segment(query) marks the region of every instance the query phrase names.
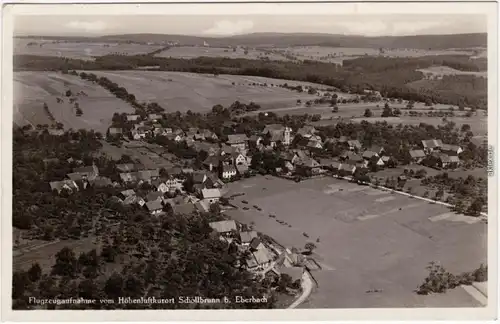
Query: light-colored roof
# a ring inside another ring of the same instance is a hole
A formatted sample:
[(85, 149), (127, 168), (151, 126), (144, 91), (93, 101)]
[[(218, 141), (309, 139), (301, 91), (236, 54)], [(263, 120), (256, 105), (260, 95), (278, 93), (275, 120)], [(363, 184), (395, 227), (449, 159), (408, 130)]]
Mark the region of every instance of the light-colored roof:
[(208, 199), (219, 198), (221, 197), (221, 193), (219, 189), (202, 189), (202, 196), (204, 199)]
[(414, 158), (419, 158), (424, 157), (426, 156), (424, 152), (421, 150), (412, 150), (409, 152), (411, 157)]
[(437, 148), (442, 146), (443, 144), (441, 140), (432, 139), (430, 140), (422, 140), (422, 144), (424, 148)]
[(249, 243), (253, 240), (252, 239), (257, 237), (258, 236), (256, 231), (247, 231), (245, 232), (241, 232), (240, 234), (240, 238), (242, 243)]
[(363, 153), (363, 158), (372, 158), (374, 156), (378, 156), (378, 153), (374, 151), (368, 150), (364, 152)]
[(352, 146), (359, 148), (361, 148), (361, 142), (360, 144), (359, 140), (348, 140), (347, 143)]
[(120, 178), (125, 182), (137, 181), (137, 173), (135, 172), (132, 173), (128, 172), (126, 173), (120, 173)]
[(201, 212), (208, 212), (210, 207), (208, 202), (203, 200), (201, 200), (195, 203), (196, 210), (197, 209)]
[(209, 224), (211, 228), (220, 233), (225, 233), (230, 232), (233, 230), (237, 230), (236, 222), (233, 220), (224, 220), (226, 221), (222, 221), (212, 222)]
[(51, 190), (56, 190), (60, 191), (64, 186), (67, 186), (71, 188), (72, 189), (78, 189), (78, 187), (75, 182), (76, 181), (70, 180), (63, 180), (61, 181), (54, 181), (49, 183)]
[(135, 195), (135, 191), (133, 189), (129, 189), (127, 190), (121, 191), (121, 194), (126, 197), (130, 196)]
[(119, 171), (124, 172), (126, 172), (133, 171), (135, 167), (136, 166), (132, 163), (129, 163), (125, 164), (117, 164), (116, 167)]
[(227, 143), (231, 144), (235, 144), (244, 143), (244, 142), (249, 140), (246, 134), (230, 134), (232, 135), (228, 135), (228, 139)]

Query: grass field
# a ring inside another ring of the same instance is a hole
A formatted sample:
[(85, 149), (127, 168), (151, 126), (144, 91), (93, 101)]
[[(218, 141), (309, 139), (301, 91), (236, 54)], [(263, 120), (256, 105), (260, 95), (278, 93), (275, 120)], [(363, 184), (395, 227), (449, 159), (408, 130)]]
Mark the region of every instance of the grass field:
[(162, 46), (156, 45), (134, 44), (102, 43), (68, 42), (44, 41), (29, 39), (15, 39), (14, 48), (14, 54), (36, 55), (43, 56), (55, 56), (86, 60), (93, 60), (95, 56), (100, 56), (112, 54), (130, 55), (145, 54), (162, 48)]
[(417, 70), (427, 75), (429, 74), (433, 76), (436, 76), (441, 77), (444, 75), (472, 75), (478, 77), (487, 77), (487, 71), (476, 72), (464, 71), (457, 70), (446, 66), (434, 66), (425, 69), (421, 69)]
[[(323, 266), (322, 273), (318, 273), (319, 288), (302, 307), (326, 308), (335, 307), (399, 307), (420, 305), (439, 306), (433, 295), (428, 297), (417, 296), (413, 291), (423, 280), (427, 274), (426, 266), (432, 261), (438, 261), (451, 272), (471, 271), (486, 261), (486, 245), (487, 225), (479, 222), (471, 224), (453, 219), (446, 207), (330, 178), (323, 178), (296, 183), (278, 178), (255, 177), (250, 179), (230, 184), (228, 194), (245, 193), (231, 202), (241, 209), (227, 212), (235, 219), (247, 224), (253, 222), (257, 230), (269, 235), (285, 246), (302, 248), (306, 242), (313, 242), (318, 246), (314, 253)], [(440, 303), (450, 306), (477, 306), (465, 296), (452, 292)], [(240, 200), (248, 200), (248, 206), (257, 205), (260, 209), (241, 210), (244, 205)], [(375, 294), (366, 293), (369, 289), (379, 289), (383, 291)], [(443, 216), (441, 221), (433, 216)], [(272, 219), (269, 214), (277, 215)], [(308, 238), (302, 234), (307, 232)]]
[[(249, 76), (221, 75), (216, 77), (212, 75), (191, 73), (146, 71), (101, 71), (94, 73), (99, 76), (104, 76), (124, 87), (130, 92), (134, 94), (139, 101), (156, 102), (170, 112), (178, 111), (185, 112), (189, 110), (194, 112), (207, 111), (217, 104), (228, 106), (237, 100), (244, 103), (254, 102), (260, 104), (265, 108), (277, 108), (295, 105), (297, 99), (306, 100), (317, 98), (317, 96), (294, 92), (275, 85), (287, 83), (291, 85), (313, 85), (309, 83)], [(252, 83), (267, 83), (269, 86), (252, 85)]]
[[(280, 48), (278, 50), (285, 54), (292, 55), (300, 60), (315, 60), (332, 63), (341, 64), (345, 60), (365, 56), (380, 56), (380, 50), (372, 48), (354, 48), (332, 47), (308, 46), (301, 46), (303, 47)], [(416, 57), (430, 55), (473, 55), (473, 51), (459, 50), (444, 50), (438, 51), (430, 50), (408, 49), (384, 49), (383, 56), (392, 57)]]
[(235, 58), (256, 59), (262, 59), (267, 57), (270, 60), (287, 60), (284, 56), (277, 54), (269, 53), (269, 54), (259, 50), (253, 49), (248, 49), (246, 54), (244, 48), (238, 48), (234, 52), (232, 48), (205, 47), (197, 46), (175, 46), (163, 51), (155, 56), (177, 58), (187, 58), (185, 59), (201, 57), (225, 57), (235, 59)]
[(123, 154), (130, 156), (133, 160), (138, 159), (147, 169), (164, 168), (169, 168), (174, 166), (172, 160), (176, 157), (168, 152), (162, 153), (166, 150), (161, 147), (162, 154), (154, 153), (155, 148), (148, 146), (154, 146), (151, 144), (143, 143), (125, 143), (120, 147), (113, 146), (105, 141), (101, 141), (103, 145), (100, 151), (115, 160), (119, 160)]
[[(43, 108), (43, 103), (47, 103), (49, 109), (57, 121), (63, 123), (66, 129), (72, 128), (77, 129), (92, 129), (105, 133), (110, 124), (113, 113), (131, 113), (135, 110), (127, 103), (115, 97), (102, 87), (80, 79), (79, 77), (52, 72), (15, 72), (14, 77), (14, 121), (18, 124), (24, 124), (28, 123), (33, 125), (49, 123), (49, 119)], [(66, 90), (70, 90), (83, 112), (82, 116), (76, 117), (74, 105), (70, 103), (70, 98), (65, 96)], [(58, 103), (56, 98), (61, 98), (63, 102)], [(79, 94), (81, 90), (85, 94)]]

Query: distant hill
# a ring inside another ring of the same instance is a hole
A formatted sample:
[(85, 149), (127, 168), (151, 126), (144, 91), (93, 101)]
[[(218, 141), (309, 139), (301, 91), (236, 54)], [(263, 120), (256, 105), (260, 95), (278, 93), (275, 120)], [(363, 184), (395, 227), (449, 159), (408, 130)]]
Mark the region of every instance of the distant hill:
[(20, 38), (39, 38), (83, 42), (126, 42), (143, 43), (152, 42), (156, 43), (167, 42), (177, 42), (182, 45), (202, 45), (205, 41), (211, 46), (257, 46), (272, 45), (277, 47), (300, 46), (326, 46), (339, 47), (388, 48), (438, 49), (457, 48), (487, 47), (487, 33), (445, 35), (390, 36), (372, 37), (341, 35), (310, 33), (254, 33), (249, 34), (226, 37), (207, 37), (183, 35), (153, 34), (134, 34), (110, 35), (98, 37), (48, 36), (24, 36)]

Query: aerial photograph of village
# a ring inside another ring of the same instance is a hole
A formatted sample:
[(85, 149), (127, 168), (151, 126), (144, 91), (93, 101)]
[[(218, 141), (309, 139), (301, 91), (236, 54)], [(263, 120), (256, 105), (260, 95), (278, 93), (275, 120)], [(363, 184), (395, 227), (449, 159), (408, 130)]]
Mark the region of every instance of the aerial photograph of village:
[(228, 16), (101, 16), (90, 17), (41, 15), (15, 18), (13, 42), (13, 90), (12, 241), (13, 247), (12, 310), (224, 309), (487, 307), (488, 163), (487, 29), (481, 16), (434, 17), (397, 16), (385, 27), (388, 17), (365, 16), (369, 30), (346, 18), (299, 16), (281, 20), (271, 15), (240, 18)]

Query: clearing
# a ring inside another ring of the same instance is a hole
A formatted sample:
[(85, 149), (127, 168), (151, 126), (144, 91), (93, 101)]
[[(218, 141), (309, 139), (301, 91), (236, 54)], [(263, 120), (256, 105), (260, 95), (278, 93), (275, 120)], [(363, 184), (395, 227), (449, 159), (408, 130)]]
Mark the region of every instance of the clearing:
[(488, 73), (487, 71), (474, 72), (468, 71), (462, 71), (454, 69), (450, 67), (444, 66), (434, 66), (429, 68), (421, 69), (416, 70), (419, 71), (429, 76), (436, 76), (441, 77), (444, 75), (472, 75), (478, 77), (482, 77), (486, 78)]
[[(243, 103), (255, 102), (265, 108), (274, 108), (285, 107), (296, 104), (297, 99), (306, 100), (317, 98), (317, 96), (300, 93), (276, 86), (282, 84), (312, 86), (323, 88), (325, 86), (311, 83), (249, 76), (201, 74), (192, 73), (153, 71), (99, 71), (94, 73), (99, 76), (103, 76), (125, 88), (130, 93), (134, 94), (138, 101), (155, 102), (165, 108), (167, 112), (186, 112), (190, 110), (194, 112), (201, 112), (210, 110), (216, 104), (227, 106), (238, 100)], [(265, 82), (268, 86), (262, 86)]]
[[(474, 218), (472, 224), (451, 216), (449, 210), (442, 206), (327, 177), (297, 183), (278, 178), (260, 176), (229, 184), (229, 194), (246, 193), (230, 202), (240, 208), (226, 212), (234, 219), (247, 224), (253, 222), (256, 228), (288, 247), (303, 248), (306, 242), (314, 242), (317, 246), (313, 256), (323, 265), (323, 270), (313, 274), (320, 285), (302, 307), (317, 308), (435, 306), (478, 306), (473, 299), (457, 290), (443, 296), (419, 296), (413, 292), (428, 274), (426, 268), (429, 262), (436, 261), (453, 273), (473, 270), (486, 261), (487, 237), (487, 225)], [(247, 200), (250, 205), (257, 205), (261, 211), (255, 209), (243, 210), (242, 200)], [(375, 289), (382, 291), (377, 293), (366, 293)], [(274, 213), (275, 219), (268, 216)]]
[[(77, 76), (53, 72), (15, 72), (14, 77), (14, 121), (20, 125), (28, 123), (34, 126), (38, 124), (49, 124), (50, 120), (43, 109), (43, 104), (47, 103), (49, 109), (56, 121), (64, 124), (65, 129), (93, 129), (104, 134), (111, 123), (112, 113), (133, 113), (134, 109), (127, 103), (115, 97), (108, 91), (96, 84), (81, 79)], [(69, 103), (72, 97), (83, 112), (82, 116), (76, 116), (74, 103)], [(68, 89), (73, 94), (69, 97), (65, 96)], [(63, 101), (58, 103), (58, 98)]]

